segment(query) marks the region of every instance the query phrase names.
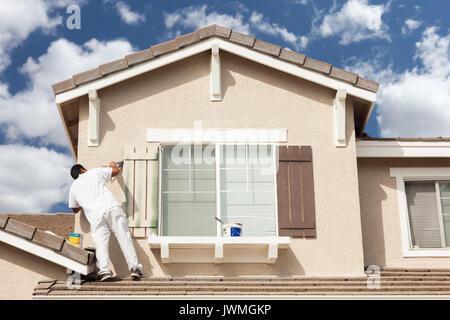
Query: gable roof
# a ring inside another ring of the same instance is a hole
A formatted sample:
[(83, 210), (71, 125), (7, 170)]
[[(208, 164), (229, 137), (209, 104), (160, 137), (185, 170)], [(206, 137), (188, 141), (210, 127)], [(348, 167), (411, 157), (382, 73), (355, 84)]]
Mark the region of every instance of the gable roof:
[(114, 73), (131, 67), (192, 45), (201, 41), (215, 36), (228, 41), (277, 58), (303, 68), (318, 72), (327, 76), (350, 84), (361, 89), (376, 93), (379, 85), (378, 83), (361, 77), (357, 74), (335, 67), (328, 63), (310, 58), (302, 54), (285, 49), (277, 45), (259, 40), (251, 36), (240, 33), (228, 28), (216, 25), (212, 25), (199, 29), (194, 32), (177, 37), (173, 40), (151, 46), (150, 48), (127, 55), (123, 58), (100, 65), (96, 68), (85, 71), (74, 75), (70, 78), (52, 85), (52, 88), (55, 95), (71, 90), (85, 84), (102, 78)]
[(52, 85), (59, 114), (69, 141), (74, 159), (77, 159), (79, 101), (82, 96), (86, 96), (92, 90), (99, 90), (175, 62), (192, 56), (216, 47), (249, 60), (335, 90), (343, 89), (353, 98), (355, 131), (358, 137), (362, 134), (373, 109), (379, 84), (373, 81), (365, 79), (354, 73), (335, 67), (328, 63), (312, 59), (304, 55), (232, 30), (228, 28), (216, 25), (213, 25), (199, 29), (194, 32), (180, 36), (173, 40), (158, 44), (144, 50), (130, 54), (120, 59), (103, 64), (93, 69), (74, 75), (70, 78)]
[(49, 233), (15, 219), (8, 215), (4, 214), (0, 214), (0, 241), (8, 244), (35, 255), (83, 274), (87, 274), (93, 271), (94, 264), (94, 253), (72, 245), (63, 237)]

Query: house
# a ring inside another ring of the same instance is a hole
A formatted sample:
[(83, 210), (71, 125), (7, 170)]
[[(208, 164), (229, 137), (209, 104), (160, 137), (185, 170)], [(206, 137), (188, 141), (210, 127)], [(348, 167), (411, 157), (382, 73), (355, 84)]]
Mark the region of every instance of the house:
[[(76, 163), (82, 163), (87, 169), (106, 165), (112, 160), (124, 160), (123, 173), (113, 180), (110, 187), (126, 212), (136, 248), (146, 276), (159, 281), (170, 278), (185, 282), (196, 277), (220, 278), (265, 277), (272, 280), (287, 277), (293, 282), (310, 277), (336, 277), (344, 281), (353, 279), (356, 286), (366, 287), (366, 268), (382, 271), (385, 277), (417, 276), (412, 281), (448, 275), (450, 263), (450, 221), (447, 217), (450, 212), (450, 141), (443, 138), (384, 139), (367, 137), (364, 131), (376, 101), (377, 83), (345, 70), (217, 25), (212, 25), (86, 71), (53, 85), (57, 107)], [(422, 291), (394, 286), (392, 290), (366, 291), (372, 294), (410, 292), (450, 294), (450, 290), (444, 283), (433, 287), (421, 286)], [(117, 242), (113, 239), (111, 246), (111, 265), (117, 276), (127, 276), (128, 272)], [(88, 223), (83, 214), (76, 214), (73, 230), (85, 236), (85, 247), (93, 247)], [(222, 223), (214, 218), (243, 225), (241, 237), (224, 237)], [(41, 282), (37, 298), (61, 290), (70, 294), (55, 282)], [(97, 295), (100, 289), (92, 285)]]

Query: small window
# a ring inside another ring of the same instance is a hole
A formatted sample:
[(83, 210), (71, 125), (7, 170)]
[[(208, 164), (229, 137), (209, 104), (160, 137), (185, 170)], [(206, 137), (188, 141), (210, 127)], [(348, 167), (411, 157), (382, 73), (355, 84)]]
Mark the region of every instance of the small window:
[(227, 223), (243, 223), (243, 236), (277, 236), (276, 195), (276, 170), (274, 153), (276, 148), (272, 145), (247, 145), (215, 144), (217, 145), (199, 146), (182, 145), (161, 147), (161, 213), (162, 221), (161, 236), (221, 236), (220, 229), (215, 216)]
[(405, 188), (408, 210), (410, 226), (411, 243), (414, 248), (443, 248), (450, 247), (450, 182), (428, 181), (405, 181)]

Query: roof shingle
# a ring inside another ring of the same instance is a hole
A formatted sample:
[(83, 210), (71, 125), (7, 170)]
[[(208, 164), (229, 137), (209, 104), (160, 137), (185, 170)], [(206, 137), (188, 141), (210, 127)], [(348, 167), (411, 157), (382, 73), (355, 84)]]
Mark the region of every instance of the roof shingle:
[(0, 226), (2, 230), (20, 237), (41, 246), (51, 249), (57, 253), (82, 264), (88, 265), (94, 262), (94, 253), (72, 245), (66, 240), (63, 237), (51, 234), (32, 226), (17, 220), (5, 214), (0, 214)]
[(328, 63), (309, 58), (302, 54), (284, 49), (277, 45), (255, 39), (254, 37), (237, 32), (225, 27), (217, 25), (211, 25), (199, 29), (191, 33), (176, 37), (176, 39), (155, 45), (148, 49), (127, 55), (125, 58), (103, 64), (96, 68), (81, 73), (75, 74), (72, 78), (56, 83), (52, 85), (53, 91), (55, 95), (75, 88), (81, 84), (96, 80), (113, 72), (119, 71), (154, 58), (194, 44), (202, 40), (215, 36), (220, 37), (229, 41), (272, 56), (277, 58), (309, 69), (352, 84), (359, 88), (373, 92), (376, 92), (378, 88), (378, 83), (362, 78), (358, 78), (358, 75), (335, 67)]

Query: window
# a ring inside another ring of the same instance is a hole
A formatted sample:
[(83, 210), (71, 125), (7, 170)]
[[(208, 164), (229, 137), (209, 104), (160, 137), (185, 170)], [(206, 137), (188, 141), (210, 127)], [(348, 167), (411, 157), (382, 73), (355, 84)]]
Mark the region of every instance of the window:
[(203, 146), (192, 145), (161, 146), (161, 218), (161, 236), (212, 236), (221, 235), (221, 227), (214, 217), (218, 217), (228, 223), (243, 223), (243, 236), (277, 236), (276, 183), (275, 149), (273, 145), (218, 144)]
[(440, 181), (405, 181), (405, 189), (409, 218), (411, 242), (413, 248), (443, 248), (450, 247), (450, 182)]

